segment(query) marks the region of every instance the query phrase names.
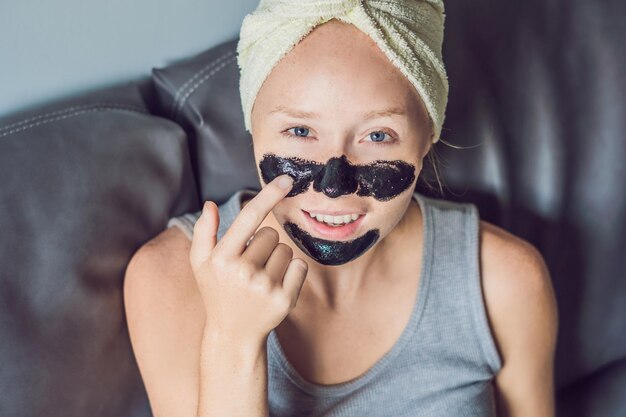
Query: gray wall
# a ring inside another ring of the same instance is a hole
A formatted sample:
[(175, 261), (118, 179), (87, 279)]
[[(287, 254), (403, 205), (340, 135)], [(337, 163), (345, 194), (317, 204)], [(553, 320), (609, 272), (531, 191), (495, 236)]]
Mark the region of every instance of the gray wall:
[(93, 0), (0, 0), (0, 116), (66, 96), (150, 74), (151, 67), (159, 67), (202, 51), (217, 44), (237, 37), (243, 17), (257, 7), (258, 0), (221, 1), (217, 0), (136, 0), (132, 1), (116, 0), (99, 1)]

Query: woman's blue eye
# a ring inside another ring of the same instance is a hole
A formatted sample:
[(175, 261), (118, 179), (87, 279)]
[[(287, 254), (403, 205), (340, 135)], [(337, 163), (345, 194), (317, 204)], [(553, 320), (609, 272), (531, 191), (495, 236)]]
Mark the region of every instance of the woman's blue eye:
[[(375, 131), (369, 134), (371, 141), (374, 145), (379, 145), (383, 146), (390, 145), (397, 141), (397, 138), (391, 133), (386, 130), (381, 130)], [(389, 140), (385, 140), (385, 135), (389, 136)]]
[[(370, 137), (373, 141), (374, 142), (381, 142), (384, 140), (384, 136), (382, 135), (387, 135), (389, 134), (383, 131), (378, 131), (370, 133)], [(372, 136), (375, 135), (377, 136)]]
[(303, 131), (308, 132), (309, 129), (308, 128), (300, 127), (294, 127), (295, 131), (296, 132), (295, 136), (300, 136), (297, 132), (303, 133)]
[[(304, 141), (308, 141), (309, 138), (306, 136), (302, 136), (298, 133), (303, 133), (303, 131), (308, 134), (309, 129), (304, 127), (298, 126), (297, 127), (293, 127), (281, 132), (281, 134), (287, 137), (294, 138)], [(289, 133), (293, 128), (296, 132), (296, 134)]]

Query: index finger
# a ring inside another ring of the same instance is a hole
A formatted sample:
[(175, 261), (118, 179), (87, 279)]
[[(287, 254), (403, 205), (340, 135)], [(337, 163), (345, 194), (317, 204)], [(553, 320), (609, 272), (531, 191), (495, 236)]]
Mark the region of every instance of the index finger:
[[(275, 205), (285, 197), (291, 189), (293, 184), (293, 180), (288, 174), (284, 174), (275, 178), (259, 191), (241, 210), (224, 235), (217, 244), (225, 254), (240, 255), (245, 250), (248, 241), (254, 234), (260, 225)], [(283, 178), (289, 180), (285, 188), (281, 188), (280, 183)]]

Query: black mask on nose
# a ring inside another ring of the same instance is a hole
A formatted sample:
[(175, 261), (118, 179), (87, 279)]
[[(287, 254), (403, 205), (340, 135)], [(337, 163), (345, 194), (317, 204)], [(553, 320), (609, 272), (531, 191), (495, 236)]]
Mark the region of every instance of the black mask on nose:
[[(271, 153), (266, 153), (259, 164), (263, 181), (267, 184), (279, 175), (288, 174), (295, 180), (287, 197), (292, 197), (307, 191), (312, 182), (314, 191), (320, 192), (331, 198), (352, 194), (364, 197), (370, 196), (380, 201), (388, 201), (405, 191), (415, 180), (415, 166), (399, 160), (377, 160), (367, 164), (350, 164), (345, 155), (330, 158), (326, 163), (320, 163), (295, 157), (283, 158)], [(314, 237), (293, 222), (286, 222), (283, 226), (288, 235), (304, 253), (322, 265), (341, 265), (356, 259), (376, 243), (379, 238), (379, 229), (371, 229), (361, 236), (349, 241), (334, 241)]]

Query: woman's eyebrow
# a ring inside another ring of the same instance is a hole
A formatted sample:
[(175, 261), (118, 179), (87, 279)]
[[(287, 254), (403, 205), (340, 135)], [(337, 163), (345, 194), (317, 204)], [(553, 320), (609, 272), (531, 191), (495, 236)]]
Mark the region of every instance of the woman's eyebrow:
[[(320, 118), (319, 114), (313, 112), (309, 112), (295, 109), (291, 109), (283, 106), (277, 106), (276, 108), (269, 112), (270, 114), (279, 113), (285, 114), (292, 117), (296, 118), (307, 119), (313, 119)], [(404, 108), (398, 107), (393, 107), (388, 109), (378, 110), (374, 110), (367, 112), (363, 115), (363, 120), (367, 120), (378, 117), (386, 117), (394, 115), (401, 116), (405, 116), (406, 112)]]
[(300, 110), (292, 109), (287, 108), (283, 106), (277, 106), (276, 108), (269, 112), (269, 114), (281, 113), (296, 118), (308, 119), (312, 119), (319, 118), (319, 114), (312, 112), (308, 112)]
[(395, 115), (400, 116), (405, 116), (406, 112), (404, 108), (398, 107), (392, 107), (392, 108), (381, 110), (375, 110), (365, 113), (363, 117), (364, 120), (367, 120), (378, 117), (387, 117)]

